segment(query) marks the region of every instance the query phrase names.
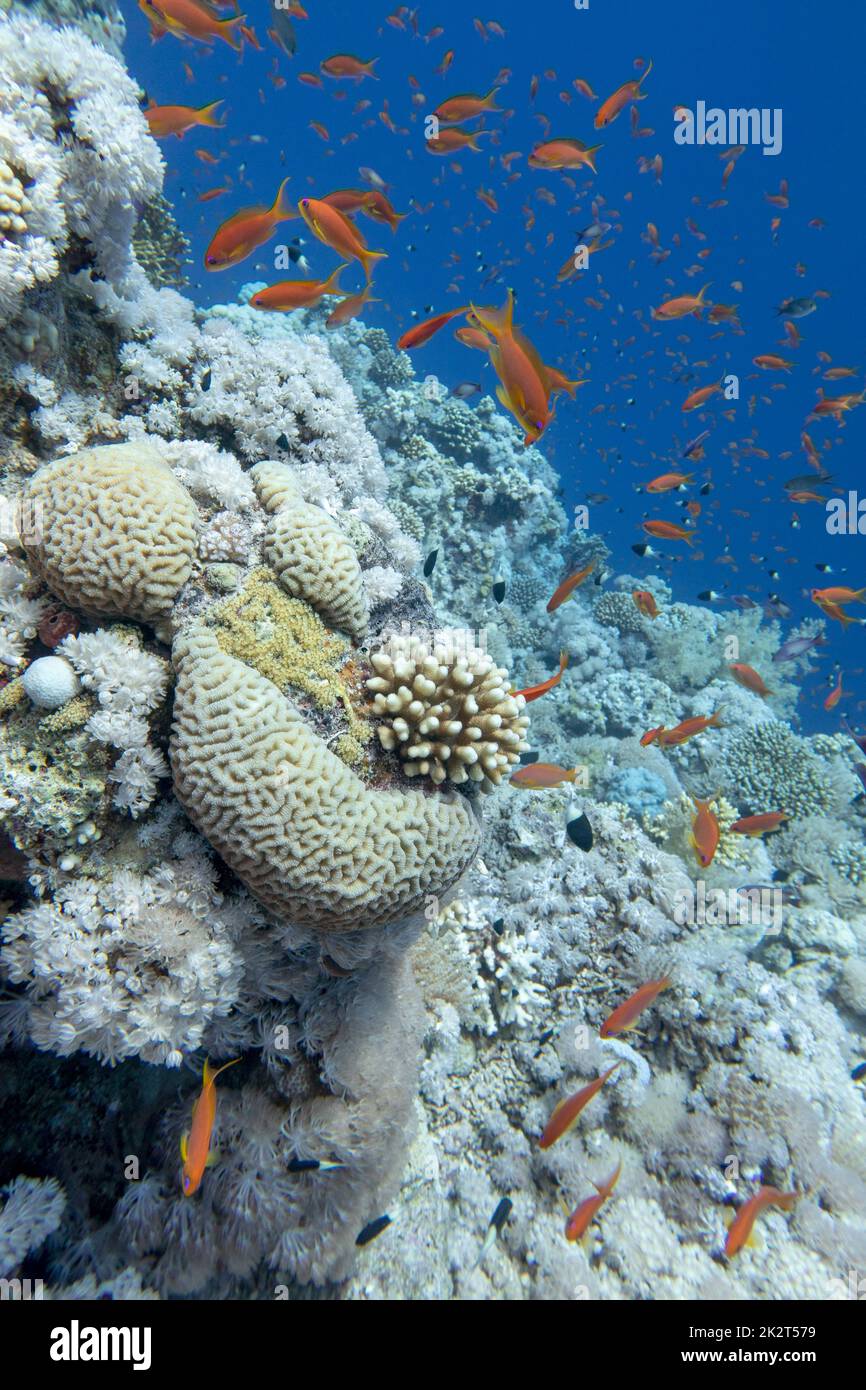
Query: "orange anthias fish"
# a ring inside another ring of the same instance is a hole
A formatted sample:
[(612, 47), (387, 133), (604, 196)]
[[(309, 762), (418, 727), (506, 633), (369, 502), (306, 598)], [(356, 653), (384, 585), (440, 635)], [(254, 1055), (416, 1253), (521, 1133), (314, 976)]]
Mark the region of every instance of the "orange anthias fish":
[(248, 302), (253, 307), (261, 310), (288, 311), (317, 305), (324, 295), (336, 295), (342, 292), (338, 283), (339, 276), (347, 267), (347, 263), (343, 263), (335, 269), (327, 280), (291, 280), (278, 283), (253, 294)]
[(242, 49), (242, 39), (238, 37), (247, 16), (238, 14), (226, 19), (217, 19), (211, 10), (190, 0), (138, 0), (139, 6), (150, 21), (154, 32), (158, 34), (167, 30), (177, 36), (185, 36), (206, 43), (211, 43), (218, 37), (237, 50)]
[(360, 210), (372, 219), (389, 225), (392, 231), (396, 232), (399, 223), (410, 214), (397, 214), (390, 201), (383, 192), (377, 189), (370, 189)]
[(723, 727), (721, 723), (721, 711), (716, 711), (710, 716), (698, 716), (683, 721), (672, 729), (668, 730), (663, 726), (655, 732), (655, 741), (662, 747), (679, 747), (693, 737), (709, 728), (716, 728)]
[(540, 1148), (544, 1150), (550, 1147), (571, 1128), (586, 1105), (594, 1097), (617, 1068), (623, 1064), (620, 1060), (594, 1081), (583, 1087), (570, 1097), (559, 1102), (550, 1117), (539, 1142)]
[(225, 123), (215, 119), (216, 108), (222, 104), (223, 98), (207, 105), (197, 108), (181, 105), (158, 106), (152, 103), (144, 113), (150, 132), (155, 138), (163, 138), (174, 135), (181, 139), (185, 132), (196, 126), (205, 126), (221, 128)]
[(614, 121), (628, 103), (643, 100), (647, 94), (640, 90), (642, 82), (651, 72), (653, 64), (651, 60), (639, 79), (626, 82), (604, 101), (594, 117), (594, 124), (596, 129), (604, 128)]
[(699, 388), (690, 394), (682, 404), (681, 409), (684, 412), (689, 412), (698, 408), (702, 405), (713, 395), (721, 390), (721, 383), (716, 383), (712, 385)]
[(729, 664), (729, 669), (737, 682), (746, 689), (764, 698), (775, 693), (767, 688), (761, 676), (750, 666), (744, 663)]
[(583, 582), (594, 569), (597, 561), (593, 559), (585, 566), (563, 581), (558, 587), (548, 602), (545, 610), (549, 613), (555, 611)]
[(823, 703), (823, 706), (826, 711), (832, 711), (839, 702), (843, 695), (847, 695), (849, 692), (844, 691), (842, 685), (842, 672), (839, 673), (836, 687), (828, 694)]
[(592, 1183), (596, 1190), (596, 1194), (585, 1199), (578, 1205), (568, 1218), (565, 1229), (566, 1239), (571, 1242), (581, 1241), (586, 1237), (603, 1204), (611, 1195), (621, 1174), (622, 1166), (621, 1162), (603, 1185)]
[(569, 657), (567, 651), (561, 651), (559, 661), (559, 669), (557, 673), (541, 683), (519, 691), (512, 691), (512, 698), (522, 695), (527, 703), (540, 697), (558, 684), (568, 664)]
[(529, 167), (554, 170), (571, 169), (587, 166), (593, 173), (597, 173), (594, 156), (603, 145), (587, 146), (579, 140), (572, 138), (558, 138), (537, 144), (528, 158)]
[(729, 1229), (724, 1250), (727, 1257), (731, 1258), (750, 1242), (753, 1226), (758, 1215), (769, 1207), (777, 1207), (787, 1211), (792, 1209), (798, 1197), (797, 1192), (785, 1193), (772, 1186), (761, 1186), (758, 1191), (740, 1207)]
[(396, 345), (400, 350), (411, 350), (422, 346), (444, 326), (455, 317), (467, 313), (469, 306), (464, 305), (457, 308), (434, 316), (418, 324), (414, 325), (400, 336)]
[(302, 198), (298, 204), (298, 210), (310, 229), (317, 238), (344, 258), (357, 260), (362, 264), (368, 285), (370, 281), (371, 264), (379, 259), (385, 258), (387, 253), (370, 250), (360, 233), (350, 220), (342, 213), (321, 200)]
[(204, 260), (205, 268), (210, 271), (222, 270), (239, 263), (271, 237), (278, 223), (296, 216), (295, 212), (284, 203), (285, 190), (289, 181), (288, 177), (281, 184), (271, 208), (257, 206), (241, 210), (220, 225), (206, 251)]
[(666, 975), (660, 978), (650, 981), (643, 985), (609, 1015), (599, 1030), (599, 1036), (603, 1038), (612, 1038), (634, 1027), (641, 1013), (652, 1004), (660, 993), (671, 985), (671, 978)]
[(495, 98), (499, 89), (495, 86), (486, 96), (480, 97), (473, 94), (461, 94), (445, 100), (436, 107), (433, 114), (440, 122), (461, 122), (487, 112), (497, 112), (502, 109), (495, 106)]
[(761, 354), (753, 358), (753, 364), (764, 370), (780, 370), (789, 371), (794, 363), (774, 354)]
[(812, 589), (811, 594), (812, 600), (819, 605), (828, 604), (839, 605), (854, 602), (866, 602), (866, 588), (856, 590), (846, 586), (836, 586), (823, 589)]
[(379, 303), (380, 301), (371, 297), (370, 291), (372, 287), (368, 285), (362, 292), (346, 296), (332, 311), (326, 321), (326, 327), (331, 328), (338, 327), (350, 321), (359, 315), (368, 303)]
[(378, 57), (365, 62), (350, 54), (337, 54), (321, 62), (320, 69), (328, 75), (335, 78), (352, 78), (360, 82), (366, 75), (377, 80), (373, 69)]
[(642, 529), (654, 538), (683, 540), (690, 546), (694, 545), (695, 533), (674, 523), (661, 520), (650, 520), (642, 523)]
[(206, 1166), (212, 1161), (210, 1147), (217, 1107), (217, 1100), (215, 1082), (218, 1075), (242, 1059), (237, 1058), (213, 1071), (207, 1058), (204, 1065), (202, 1090), (193, 1107), (191, 1129), (182, 1136), (180, 1144), (181, 1157), (183, 1161), (182, 1188), (184, 1196), (191, 1196), (198, 1190)]
[(665, 492), (690, 485), (694, 482), (694, 475), (675, 472), (671, 472), (658, 476), (646, 485), (646, 491), (653, 494)]
[(710, 809), (713, 798), (704, 801), (694, 798), (697, 814), (693, 820), (690, 838), (690, 842), (701, 867), (706, 868), (710, 866), (719, 843), (720, 831), (716, 814)]
[(654, 619), (660, 614), (654, 597), (650, 591), (637, 591), (633, 591), (632, 596), (638, 610), (641, 614), (650, 618)]
[(480, 152), (481, 148), (477, 143), (477, 138), (482, 135), (490, 133), (482, 130), (474, 131), (467, 131), (457, 127), (443, 127), (438, 135), (425, 141), (425, 147), (428, 152), (437, 155), (445, 155), (461, 149), (468, 148), (476, 152)]
[(454, 335), (456, 339), (466, 346), (477, 350), (488, 351), (493, 344), (493, 340), (480, 329), (467, 326), (456, 329)]
[(589, 378), (572, 380), (568, 378), (557, 368), (545, 363), (545, 368), (549, 381), (552, 395), (562, 392), (568, 394), (571, 399), (576, 399), (576, 389), (588, 382)]
[(577, 768), (568, 770), (557, 765), (544, 763), (533, 763), (514, 772), (509, 779), (511, 784), (526, 789), (535, 790), (555, 787), (567, 782), (573, 784), (577, 775)]
[[(814, 600), (827, 618), (840, 622), (844, 630), (848, 625), (863, 623), (863, 619), (856, 619), (846, 614), (840, 604), (823, 600)], [(823, 496), (820, 500), (824, 501)]]
[(324, 196), (321, 201), (326, 203), (347, 215), (363, 209), (368, 200), (372, 196), (373, 190), (363, 189), (346, 188), (336, 190)]
[(760, 836), (778, 829), (782, 823), (791, 818), (786, 812), (773, 812), (753, 815), (741, 818), (734, 822), (729, 828), (731, 832), (753, 836)]
[(692, 314), (699, 318), (701, 310), (705, 307), (704, 296), (712, 281), (702, 287), (697, 296), (691, 295), (680, 296), (664, 302), (656, 308), (651, 309), (651, 314), (654, 319), (665, 320), (674, 320)]
[(546, 370), (535, 348), (513, 324), (513, 293), (509, 288), (506, 306), (501, 310), (472, 306), (473, 316), (478, 325), (494, 339), (489, 356), (501, 384), (497, 391), (497, 398), (515, 417), (525, 432), (524, 444), (534, 443), (545, 430), (552, 416), (549, 404), (551, 389)]

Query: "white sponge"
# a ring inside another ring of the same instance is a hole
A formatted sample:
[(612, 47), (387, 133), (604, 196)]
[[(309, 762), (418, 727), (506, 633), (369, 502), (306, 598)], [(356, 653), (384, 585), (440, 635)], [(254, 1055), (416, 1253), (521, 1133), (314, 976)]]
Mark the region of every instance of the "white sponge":
[(80, 692), (80, 682), (72, 665), (62, 657), (54, 655), (37, 659), (28, 666), (22, 677), (22, 684), (26, 693), (35, 706), (51, 710), (58, 709)]

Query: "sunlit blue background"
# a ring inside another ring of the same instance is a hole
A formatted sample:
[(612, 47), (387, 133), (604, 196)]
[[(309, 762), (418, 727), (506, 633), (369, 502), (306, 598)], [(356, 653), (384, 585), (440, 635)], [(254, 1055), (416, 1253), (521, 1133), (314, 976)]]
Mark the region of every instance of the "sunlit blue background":
[[(500, 4), (479, 14), (507, 32), (482, 39), (463, 0), (419, 7), (419, 38), (386, 23), (396, 6), (309, 0), (309, 19), (295, 21), (299, 51), (290, 60), (267, 38), (270, 4), (251, 0), (245, 10), (263, 47), (242, 52), (166, 38), (152, 44), (142, 11), (125, 0), (128, 67), (154, 102), (199, 105), (224, 97), (225, 130), (198, 129), (162, 142), (169, 169), (165, 190), (192, 245), (191, 293), (202, 306), (232, 299), (247, 281), (285, 278), (273, 268), (273, 246), (303, 232), (312, 275), (325, 277), (337, 261), (295, 221), (239, 268), (213, 275), (202, 271), (203, 252), (219, 222), (247, 203), (271, 203), (282, 178), (290, 174), (293, 199), (360, 184), (359, 165), (372, 166), (387, 182), (398, 212), (421, 206), (392, 232), (364, 219), (368, 244), (390, 254), (375, 271), (377, 303), (364, 316), (396, 337), (412, 320), (470, 300), (500, 304), (510, 284), (518, 296), (518, 318), (546, 360), (591, 379), (574, 403), (563, 396), (541, 446), (559, 472), (568, 510), (591, 491), (610, 497), (591, 509), (591, 525), (605, 534), (617, 568), (636, 574), (667, 573), (677, 598), (694, 600), (704, 590), (784, 599), (797, 619), (818, 613), (806, 595), (815, 584), (866, 583), (863, 537), (828, 537), (820, 504), (793, 506), (780, 484), (810, 469), (799, 440), (805, 425), (842, 490), (861, 484), (866, 409), (849, 414), (842, 429), (832, 419), (804, 424), (820, 383), (829, 396), (862, 389), (864, 377), (821, 383), (820, 350), (836, 365), (865, 367), (861, 109), (864, 21), (859, 7), (845, 1), (726, 0), (724, 5), (595, 0), (582, 12), (566, 0)], [(720, 148), (675, 145), (673, 108), (707, 106), (782, 108), (783, 150), (777, 158), (748, 147), (723, 193)], [(659, 558), (641, 560), (631, 552), (644, 514), (685, 522), (680, 493), (647, 499), (635, 487), (677, 463), (682, 446), (705, 427), (713, 431), (698, 471), (715, 485), (703, 502), (694, 554), (678, 543), (658, 542)], [(483, 153), (434, 158), (424, 148), (423, 119), (447, 95), (486, 91), (499, 79), (506, 115), (488, 117)], [(806, 679), (800, 711), (806, 728), (836, 729), (839, 717), (820, 708), (840, 663), (852, 696), (838, 708), (856, 722), (864, 721), (863, 628), (831, 625), (820, 676)], [(538, 116), (549, 118), (549, 134), (602, 142), (597, 177), (577, 178), (574, 192), (561, 174), (528, 169), (525, 157), (546, 132)], [(416, 355), (416, 370), (435, 373), (449, 388), (469, 379), (492, 391), (495, 379), (483, 356), (456, 343), (449, 328)], [(593, 104), (572, 87), (581, 76), (602, 99), (638, 73), (636, 57), (654, 61), (638, 111), (651, 136), (632, 137), (629, 109), (596, 137)], [(694, 319), (656, 325), (648, 310), (673, 294), (692, 292), (712, 280), (708, 300), (737, 304), (744, 335)], [(555, 276), (592, 216), (592, 197), (604, 199), (601, 217), (614, 223), (614, 246), (591, 258), (588, 271), (561, 285)], [(338, 52), (377, 59), (378, 81), (301, 84), (298, 75)], [(688, 391), (718, 379), (724, 370), (739, 374), (741, 395), (730, 423), (717, 396), (703, 413), (681, 414)], [(818, 290), (830, 293), (799, 326), (803, 344), (789, 352), (774, 305)], [(753, 355), (776, 352), (796, 360), (790, 376), (755, 371)], [(656, 266), (641, 235), (650, 220), (671, 255)], [(764, 199), (788, 179), (790, 208), (782, 212)], [(662, 181), (638, 172), (638, 159), (663, 159)], [(671, 351), (682, 348), (694, 377), (682, 383)], [(199, 195), (224, 183), (229, 174), (233, 191), (203, 204)], [(511, 182), (500, 156), (521, 150)], [(492, 214), (476, 194), (491, 189), (500, 207)], [(449, 48), (455, 55), (447, 76), (434, 73)], [(363, 274), (354, 266), (342, 283), (361, 288)], [(386, 102), (396, 133), (378, 118)], [(686, 228), (687, 217), (707, 236), (701, 241)], [(770, 457), (742, 455), (749, 442)], [(217, 164), (203, 163), (196, 150), (211, 152)]]

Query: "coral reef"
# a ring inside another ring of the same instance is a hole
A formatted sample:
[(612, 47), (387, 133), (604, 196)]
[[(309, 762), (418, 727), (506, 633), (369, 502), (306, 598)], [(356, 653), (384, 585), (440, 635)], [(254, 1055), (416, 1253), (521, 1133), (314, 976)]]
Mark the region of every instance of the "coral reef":
[[(122, 28), (112, 5), (42, 0), (27, 17), (0, 16), (0, 352), (3, 532), (0, 556), (0, 1042), (0, 1099), (13, 1118), (0, 1137), (0, 1275), (37, 1270), (54, 1298), (832, 1299), (866, 1260), (866, 1160), (859, 1075), (866, 1013), (866, 817), (852, 739), (799, 733), (796, 686), (809, 658), (771, 665), (783, 639), (778, 619), (676, 601), (667, 579), (614, 574), (603, 537), (567, 520), (555, 469), (486, 395), (463, 402), (360, 319), (326, 329), (326, 309), (264, 316), (240, 301), (203, 309), (178, 292), (187, 249), (162, 194), (163, 167), (132, 81), (111, 51)], [(220, 1081), (212, 1165), (193, 1200), (182, 1195), (177, 1155), (205, 1058), (238, 1062)], [(761, 1218), (768, 1249), (724, 1257), (724, 1217), (765, 1182), (793, 1188), (796, 1206)], [(621, 1164), (621, 1178), (584, 1245), (566, 1240), (561, 1216)], [(619, 1064), (569, 1133), (543, 1151), (538, 1141), (558, 1101)], [(601, 1037), (611, 1012), (649, 981), (663, 982), (636, 1031)], [(521, 759), (575, 768), (574, 780), (533, 793), (506, 784)], [(691, 843), (696, 797), (710, 804), (720, 833), (712, 864), (700, 868)], [(773, 677), (769, 701), (733, 682), (729, 645)], [(721, 714), (681, 746), (642, 745), (646, 730)], [(736, 832), (738, 818), (776, 810), (791, 820), (762, 839)], [(562, 578), (593, 562), (592, 578), (551, 614), (545, 605)], [(553, 677), (563, 650), (569, 663), (531, 711), (516, 689)], [(493, 1210), (506, 1195), (514, 1206), (496, 1241), (484, 1243)], [(387, 1211), (392, 1224), (361, 1249), (357, 1233)], [(647, 620), (631, 594), (648, 586), (661, 612)], [(141, 1165), (132, 1179), (117, 1158), (127, 1150)]]

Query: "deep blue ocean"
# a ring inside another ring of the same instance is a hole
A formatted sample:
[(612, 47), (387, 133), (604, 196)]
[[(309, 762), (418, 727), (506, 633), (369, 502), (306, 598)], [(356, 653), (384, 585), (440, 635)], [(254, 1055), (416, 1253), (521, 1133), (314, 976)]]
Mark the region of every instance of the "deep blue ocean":
[[(729, 0), (724, 6), (609, 0), (504, 3), (476, 15), (458, 0), (410, 8), (310, 0), (307, 18), (294, 19), (298, 52), (290, 58), (269, 39), (270, 3), (251, 0), (244, 10), (262, 48), (196, 44), (168, 35), (153, 43), (142, 10), (125, 0), (127, 65), (153, 103), (200, 105), (222, 98), (225, 125), (161, 141), (169, 171), (164, 190), (191, 245), (190, 293), (202, 307), (232, 300), (244, 284), (286, 278), (274, 268), (274, 249), (301, 234), (310, 276), (326, 278), (338, 260), (298, 222), (290, 222), (243, 264), (218, 274), (204, 272), (203, 253), (219, 223), (243, 206), (271, 203), (286, 175), (293, 200), (363, 185), (360, 166), (377, 171), (397, 211), (410, 213), (396, 230), (364, 220), (368, 245), (386, 251), (364, 319), (396, 337), (416, 320), (467, 302), (500, 305), (513, 287), (519, 322), (546, 361), (588, 381), (573, 401), (563, 395), (539, 446), (557, 469), (568, 513), (591, 493), (590, 526), (605, 535), (616, 571), (669, 577), (676, 599), (693, 602), (709, 590), (723, 608), (734, 594), (785, 605), (784, 631), (819, 613), (807, 595), (815, 585), (866, 583), (862, 535), (828, 535), (822, 502), (791, 502), (782, 483), (812, 470), (800, 438), (805, 429), (832, 478), (824, 494), (845, 496), (861, 487), (866, 409), (809, 420), (820, 389), (829, 397), (863, 390), (865, 362), (859, 133), (862, 61), (857, 6), (837, 0), (816, 7), (803, 1)], [(836, 731), (842, 711), (859, 727), (866, 716), (863, 628), (830, 622), (819, 674), (805, 679), (800, 710), (804, 731)], [(674, 108), (781, 111), (781, 152), (747, 144), (722, 188), (726, 145), (676, 143)], [(424, 120), (446, 96), (496, 87), (502, 112), (483, 117), (482, 151), (435, 157), (425, 148)], [(492, 395), (496, 379), (484, 356), (455, 342), (450, 326), (413, 356), (419, 374), (433, 373), (449, 388), (472, 381)], [(555, 136), (598, 142), (597, 173), (530, 169), (526, 157), (537, 142)], [(706, 317), (656, 323), (649, 311), (674, 295), (693, 294), (709, 281), (708, 304), (734, 305), (742, 332)], [(645, 515), (692, 525), (683, 504), (700, 500), (696, 544), (654, 542), (655, 556), (635, 555)], [(335, 52), (378, 59), (374, 79), (299, 81)], [(597, 213), (611, 244), (590, 257), (587, 269), (561, 284), (556, 275)], [(599, 133), (592, 126), (599, 102), (644, 71), (643, 99)], [(698, 480), (690, 491), (649, 498), (637, 488), (668, 469), (692, 467)], [(738, 378), (739, 399), (711, 398), (704, 409), (682, 413), (687, 394), (731, 373)], [(776, 307), (788, 298), (813, 298), (817, 308), (794, 322), (802, 341), (792, 349)], [(841, 667), (848, 696), (832, 714), (821, 707)], [(680, 459), (687, 442), (708, 429), (704, 458), (691, 466)], [(774, 353), (793, 363), (789, 371), (758, 371), (752, 358)], [(364, 277), (356, 264), (342, 277), (345, 288), (361, 289)], [(825, 380), (825, 370), (856, 367), (851, 377)], [(652, 223), (666, 258), (653, 257)], [(598, 100), (580, 94), (574, 79), (588, 83)]]

